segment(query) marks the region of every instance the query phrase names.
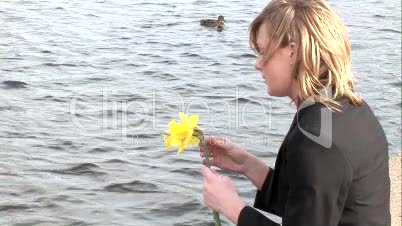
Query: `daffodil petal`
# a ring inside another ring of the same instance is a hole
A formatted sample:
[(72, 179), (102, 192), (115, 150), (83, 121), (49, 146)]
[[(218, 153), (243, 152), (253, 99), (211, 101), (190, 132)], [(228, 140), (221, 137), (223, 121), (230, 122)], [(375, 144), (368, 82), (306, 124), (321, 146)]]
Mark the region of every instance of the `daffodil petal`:
[(172, 120), (169, 124), (169, 127), (173, 127), (177, 125), (177, 121), (176, 120)]
[(181, 120), (180, 120), (182, 123), (186, 121), (187, 117), (185, 113), (181, 112), (179, 112), (179, 116)]
[(198, 138), (193, 136), (190, 141), (190, 144), (194, 145), (198, 145), (199, 143), (199, 139)]
[(198, 128), (197, 124), (199, 120), (199, 115), (192, 115), (189, 117), (183, 112), (179, 112), (180, 121), (172, 120), (169, 125), (169, 129), (165, 131), (170, 134), (170, 136), (164, 135), (163, 136), (165, 140), (166, 146), (168, 150), (173, 146), (178, 146), (178, 154), (182, 153), (187, 146), (192, 145), (196, 145), (200, 142), (197, 137), (193, 136), (194, 132), (194, 128)]
[(191, 130), (188, 130), (187, 135), (187, 137), (192, 137), (193, 133), (193, 129), (189, 129)]
[(171, 148), (170, 139), (167, 135), (163, 134), (163, 137), (165, 141), (165, 143), (167, 150), (170, 150)]
[(195, 127), (198, 123), (199, 119), (199, 116), (197, 115), (191, 115), (189, 118), (189, 124), (191, 127)]
[(182, 146), (181, 144), (178, 150), (177, 154), (182, 154), (180, 153), (184, 152), (184, 150), (186, 146), (183, 142)]
[(176, 137), (173, 137), (170, 144), (173, 146), (177, 146), (181, 145), (180, 139), (179, 141)]
[(185, 138), (185, 135), (178, 135), (176, 136), (172, 136), (171, 142), (170, 142), (172, 146), (178, 146), (182, 144)]

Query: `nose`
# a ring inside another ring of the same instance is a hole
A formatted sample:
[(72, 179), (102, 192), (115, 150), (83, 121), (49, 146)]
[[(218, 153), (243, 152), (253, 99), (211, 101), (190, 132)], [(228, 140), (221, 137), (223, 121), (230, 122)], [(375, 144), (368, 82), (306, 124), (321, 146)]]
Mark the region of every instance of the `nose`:
[(259, 55), (256, 60), (254, 65), (257, 70), (261, 71), (263, 66), (262, 61), (262, 57), (263, 59), (262, 55)]

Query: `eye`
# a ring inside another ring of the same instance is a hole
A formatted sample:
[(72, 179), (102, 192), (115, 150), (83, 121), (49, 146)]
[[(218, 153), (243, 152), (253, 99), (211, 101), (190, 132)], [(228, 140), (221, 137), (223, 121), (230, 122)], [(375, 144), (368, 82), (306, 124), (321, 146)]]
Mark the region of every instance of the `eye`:
[(258, 48), (256, 49), (255, 50), (258, 56), (260, 56), (264, 54), (264, 51), (262, 50), (266, 50), (262, 48)]

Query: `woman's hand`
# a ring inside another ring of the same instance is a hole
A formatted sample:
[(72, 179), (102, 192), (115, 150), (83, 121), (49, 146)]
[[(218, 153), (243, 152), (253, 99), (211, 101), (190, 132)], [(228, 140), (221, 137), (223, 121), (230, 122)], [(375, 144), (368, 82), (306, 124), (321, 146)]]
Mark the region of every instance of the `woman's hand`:
[[(228, 140), (222, 137), (213, 137), (209, 136), (204, 138), (209, 151), (211, 165), (215, 166), (221, 169), (240, 173), (244, 175), (260, 190), (269, 171), (269, 167), (255, 156), (249, 153), (243, 148), (239, 146), (234, 144)], [(206, 161), (205, 156), (201, 142), (200, 143), (200, 154), (203, 158), (203, 164), (206, 165)]]
[(204, 203), (209, 207), (214, 210), (225, 215), (230, 221), (237, 225), (239, 215), (241, 211), (245, 206), (245, 205), (241, 200), (235, 187), (231, 179), (227, 176), (223, 176), (218, 174), (215, 170), (207, 168), (206, 166), (202, 166), (202, 173), (204, 177), (203, 190), (204, 199)]
[[(222, 137), (215, 137), (209, 136), (205, 138), (205, 142), (207, 146), (209, 152), (211, 165), (215, 166), (221, 169), (240, 173), (244, 174), (247, 169), (247, 164), (248, 160), (253, 156), (243, 148), (239, 146), (234, 144), (228, 140)], [(205, 154), (201, 142), (200, 143), (200, 154), (203, 158), (203, 164), (206, 165)]]

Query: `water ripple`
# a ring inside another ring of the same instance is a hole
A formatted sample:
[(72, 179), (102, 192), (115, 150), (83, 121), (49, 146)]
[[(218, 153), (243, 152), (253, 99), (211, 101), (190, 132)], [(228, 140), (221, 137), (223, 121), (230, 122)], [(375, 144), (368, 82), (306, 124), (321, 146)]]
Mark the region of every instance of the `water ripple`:
[(50, 170), (47, 171), (50, 172), (58, 174), (62, 174), (79, 175), (84, 175), (99, 176), (107, 174), (104, 172), (99, 172), (100, 168), (98, 165), (91, 163), (83, 163), (66, 169)]
[(19, 204), (21, 205), (15, 204), (17, 205), (0, 205), (0, 211), (21, 211), (26, 210), (30, 208), (29, 206), (24, 204)]
[(157, 185), (153, 183), (144, 181), (136, 180), (126, 183), (113, 183), (105, 187), (104, 190), (109, 192), (126, 193), (158, 193), (163, 192), (163, 189)]
[(6, 89), (15, 89), (26, 88), (26, 87), (28, 84), (24, 82), (20, 81), (16, 81), (8, 80), (9, 81), (5, 81), (1, 83), (2, 87)]

